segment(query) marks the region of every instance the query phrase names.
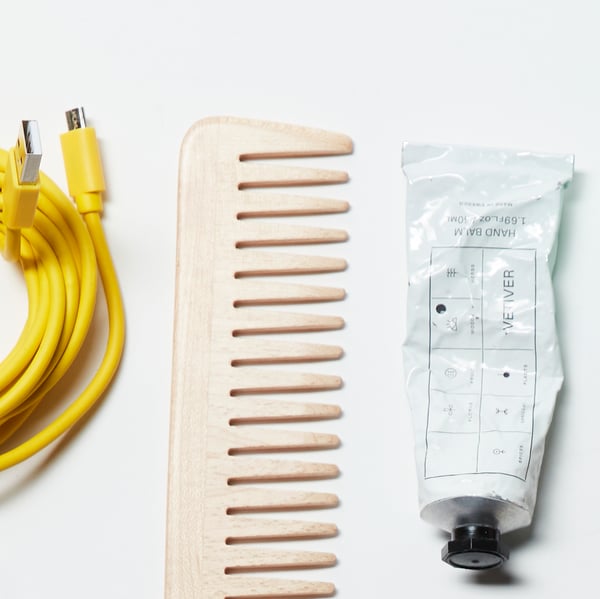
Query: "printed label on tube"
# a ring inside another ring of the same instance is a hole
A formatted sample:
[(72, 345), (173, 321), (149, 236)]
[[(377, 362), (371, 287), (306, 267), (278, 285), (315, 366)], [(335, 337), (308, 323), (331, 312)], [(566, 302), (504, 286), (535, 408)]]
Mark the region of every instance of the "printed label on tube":
[(535, 335), (535, 250), (471, 248), (436, 248), (431, 250), (431, 273), (429, 284), (431, 310), (429, 356), (431, 374), (428, 392), (428, 416), (425, 467), (425, 477), (491, 472), (526, 478), (529, 462), (535, 401), (536, 358)]

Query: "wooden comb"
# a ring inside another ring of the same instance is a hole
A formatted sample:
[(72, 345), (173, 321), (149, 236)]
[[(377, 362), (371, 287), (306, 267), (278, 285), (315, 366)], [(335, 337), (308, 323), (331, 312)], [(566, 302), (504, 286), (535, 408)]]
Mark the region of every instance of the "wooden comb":
[(344, 231), (286, 224), (273, 217), (339, 213), (349, 209), (346, 201), (280, 193), (266, 188), (343, 183), (348, 179), (346, 172), (290, 166), (271, 159), (348, 154), (353, 144), (346, 136), (296, 126), (230, 118), (212, 118), (198, 122), (185, 137), (180, 158), (177, 267), (170, 452), (166, 572), (166, 599), (316, 598), (332, 596), (336, 591), (331, 583), (283, 579), (264, 572), (332, 566), (336, 559), (331, 553), (265, 549), (263, 542), (323, 538), (336, 535), (334, 524), (265, 517), (263, 513), (334, 507), (339, 502), (334, 494), (264, 488), (264, 482), (334, 478), (339, 473), (336, 465), (261, 457), (272, 452), (332, 449), (340, 443), (336, 435), (281, 429), (282, 423), (337, 418), (340, 412), (339, 406), (308, 401), (283, 401), (278, 394), (334, 390), (342, 386), (339, 376), (282, 370), (280, 365), (338, 359), (343, 352), (340, 347), (295, 341), (273, 334), (336, 330), (343, 326), (342, 318), (272, 309), (275, 305), (341, 300), (345, 295), (342, 289), (277, 281), (277, 276), (335, 272), (346, 268), (344, 259), (285, 253), (267, 247), (338, 242), (348, 238)]

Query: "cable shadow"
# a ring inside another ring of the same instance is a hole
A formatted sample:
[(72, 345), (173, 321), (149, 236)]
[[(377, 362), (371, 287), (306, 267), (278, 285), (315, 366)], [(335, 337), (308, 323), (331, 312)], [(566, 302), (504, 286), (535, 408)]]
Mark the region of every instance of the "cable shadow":
[[(15, 447), (37, 433), (67, 407), (87, 385), (99, 365), (106, 344), (108, 323), (102, 292), (100, 288), (97, 300), (97, 310), (92, 320), (88, 334), (79, 354), (65, 375), (48, 394), (38, 408), (5, 446), (2, 451)], [(101, 408), (114, 382), (119, 375), (118, 371), (114, 378), (102, 395), (84, 416), (46, 450), (42, 458), (35, 461), (36, 456), (32, 457), (35, 465), (16, 481), (0, 491), (0, 505), (13, 500), (28, 487), (45, 474), (79, 436), (88, 422)]]

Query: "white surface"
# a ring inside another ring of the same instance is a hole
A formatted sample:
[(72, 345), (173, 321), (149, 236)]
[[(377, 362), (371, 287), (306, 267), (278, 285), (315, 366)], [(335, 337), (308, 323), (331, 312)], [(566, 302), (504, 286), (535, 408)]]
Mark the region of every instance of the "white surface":
[[(39, 458), (0, 476), (0, 569), (2, 596), (8, 599), (159, 599), (162, 595), (178, 147), (184, 132), (196, 120), (207, 115), (228, 114), (300, 123), (349, 133), (356, 142), (355, 155), (339, 162), (348, 168), (354, 180), (343, 190), (354, 209), (335, 223), (349, 228), (353, 240), (340, 250), (352, 266), (340, 279), (350, 296), (339, 308), (349, 323), (340, 338), (348, 353), (338, 367), (347, 384), (338, 397), (345, 410), (344, 419), (327, 427), (343, 436), (344, 447), (333, 456), (343, 470), (342, 478), (324, 486), (339, 491), (344, 505), (332, 517), (342, 529), (339, 538), (321, 545), (339, 553), (339, 567), (316, 575), (336, 581), (342, 598), (413, 596), (455, 598), (490, 596), (521, 598), (559, 597), (594, 584), (600, 491), (596, 470), (600, 448), (596, 337), (599, 331), (596, 309), (600, 172), (598, 55), (600, 6), (585, 0), (496, 0), (329, 2), (224, 1), (88, 2), (29, 0), (4, 3), (2, 13), (3, 81), (0, 145), (12, 144), (20, 118), (38, 118), (43, 133), (43, 169), (64, 184), (57, 134), (64, 130), (64, 110), (82, 103), (100, 135), (110, 191), (104, 220), (121, 278), (128, 316), (128, 344), (118, 381), (88, 424), (38, 471)], [(551, 436), (533, 529), (514, 538), (511, 562), (506, 569), (486, 576), (455, 571), (438, 560), (444, 537), (418, 519), (410, 421), (400, 368), (406, 280), (403, 210), (405, 187), (399, 164), (402, 140), (441, 141), (576, 154), (576, 176), (565, 209), (556, 277), (557, 299), (566, 381)], [(24, 292), (14, 271), (2, 264), (2, 350), (12, 347), (18, 331), (11, 308), (24, 317)], [(80, 374), (88, 374), (93, 364), (85, 363)]]

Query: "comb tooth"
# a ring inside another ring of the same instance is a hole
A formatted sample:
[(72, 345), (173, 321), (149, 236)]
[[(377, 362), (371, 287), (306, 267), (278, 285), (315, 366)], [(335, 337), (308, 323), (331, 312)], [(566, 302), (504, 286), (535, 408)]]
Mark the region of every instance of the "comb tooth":
[(339, 438), (334, 434), (288, 430), (259, 428), (252, 426), (235, 426), (230, 429), (229, 440), (232, 445), (228, 451), (229, 455), (291, 451), (303, 451), (333, 449), (338, 447), (340, 443)]
[(335, 594), (335, 588), (333, 584), (323, 582), (280, 580), (269, 578), (250, 577), (229, 575), (227, 582), (227, 594), (223, 599), (280, 599), (284, 598), (293, 599), (317, 599), (331, 597)]
[(345, 242), (348, 238), (348, 234), (343, 230), (292, 225), (249, 221), (239, 222), (236, 233), (239, 240), (235, 243), (237, 248), (273, 246)]
[(233, 336), (273, 333), (304, 332), (310, 332), (334, 330), (341, 329), (344, 325), (343, 319), (339, 317), (287, 312), (279, 312), (250, 309), (237, 309), (231, 327)]
[(339, 272), (347, 269), (347, 262), (342, 258), (302, 255), (277, 253), (269, 251), (261, 251), (245, 250), (236, 252), (232, 260), (232, 265), (236, 277), (253, 276), (286, 275), (295, 275), (316, 273)]
[[(244, 488), (240, 487), (233, 496), (227, 511), (228, 515), (235, 514), (270, 512), (274, 512), (321, 509), (330, 509), (339, 506), (339, 500), (336, 495), (329, 493), (296, 492), (248, 487)], [(288, 480), (282, 478), (272, 480)], [(239, 484), (233, 481), (233, 485)]]
[[(253, 457), (237, 456), (232, 461), (227, 484), (234, 485), (282, 481), (319, 480), (336, 478), (339, 474), (339, 469), (334, 464), (320, 463), (315, 463), (293, 460), (272, 460)], [(273, 505), (274, 498), (263, 494), (260, 498), (261, 502), (257, 505), (263, 505), (266, 499), (267, 505)], [(311, 500), (319, 494), (309, 493), (301, 496)], [(285, 493), (275, 501), (291, 499)], [(299, 501), (295, 492), (292, 496), (293, 501)]]
[(225, 559), (228, 565), (225, 570), (226, 574), (280, 570), (287, 569), (319, 568), (330, 567), (336, 564), (336, 557), (333, 553), (300, 551), (292, 551), (246, 550), (228, 546)]
[(253, 423), (261, 423), (335, 419), (341, 415), (341, 409), (338, 405), (301, 402), (286, 402), (278, 400), (253, 399), (247, 400), (239, 398), (231, 408), (229, 423), (233, 425)]
[(247, 191), (240, 195), (239, 207), (237, 215), (239, 219), (258, 217), (311, 215), (342, 213), (349, 210), (349, 203), (343, 200), (320, 198), (288, 194), (264, 193), (253, 191)]
[(342, 171), (285, 165), (270, 163), (239, 162), (237, 170), (238, 190), (264, 187), (297, 186), (331, 184), (344, 183), (348, 181), (348, 174)]
[(259, 339), (241, 336), (236, 339), (231, 352), (235, 356), (231, 362), (232, 366), (290, 363), (311, 362), (334, 360), (340, 359), (343, 354), (342, 347), (322, 344), (314, 344), (264, 339)]
[(241, 367), (242, 368), (234, 368), (231, 377), (232, 388), (229, 394), (233, 397), (241, 395), (253, 395), (269, 393), (312, 392), (339, 389), (343, 385), (340, 377), (333, 375), (296, 372), (283, 372)]
[(335, 524), (318, 522), (254, 518), (232, 515), (227, 518), (227, 527), (224, 531), (227, 544), (273, 541), (328, 538), (336, 536), (338, 531)]
[(345, 291), (341, 288), (281, 283), (272, 281), (266, 282), (260, 282), (249, 279), (241, 279), (237, 281), (236, 290), (238, 298), (233, 304), (237, 307), (259, 305), (266, 305), (338, 301), (345, 298)]

